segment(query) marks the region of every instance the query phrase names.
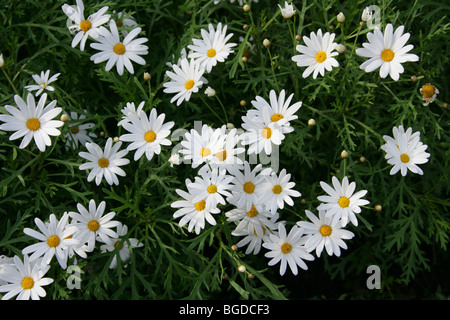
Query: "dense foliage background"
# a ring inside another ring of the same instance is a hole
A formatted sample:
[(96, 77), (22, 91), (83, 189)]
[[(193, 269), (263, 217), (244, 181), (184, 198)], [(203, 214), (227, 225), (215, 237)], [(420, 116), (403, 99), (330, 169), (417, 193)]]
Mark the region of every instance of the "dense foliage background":
[[(285, 90), (303, 103), (291, 134), (287, 135), (280, 148), (280, 168), (287, 168), (303, 197), (295, 199), (295, 206), (284, 209), (280, 214), (290, 225), (305, 218), (304, 209), (315, 211), (321, 193), (319, 181), (331, 182), (331, 175), (348, 176), (361, 189), (367, 190), (370, 203), (358, 217), (361, 225), (349, 228), (355, 235), (339, 258), (325, 255), (308, 264), (309, 270), (296, 275), (279, 276), (278, 267), (270, 268), (264, 255), (247, 255), (231, 248), (239, 240), (230, 234), (232, 226), (221, 213), (216, 226), (208, 226), (198, 237), (179, 227), (170, 204), (178, 199), (175, 189), (184, 187), (184, 180), (196, 175), (189, 165), (169, 166), (170, 147), (149, 162), (143, 158), (125, 167), (127, 176), (120, 179), (119, 187), (86, 182), (87, 173), (78, 169), (82, 161), (77, 150), (66, 150), (63, 135), (53, 140), (53, 146), (41, 154), (32, 143), (27, 149), (18, 149), (18, 141), (9, 141), (9, 133), (0, 131), (0, 254), (12, 256), (34, 241), (23, 233), (23, 227), (34, 227), (33, 219), (74, 210), (78, 202), (87, 205), (89, 200), (106, 201), (108, 211), (115, 211), (117, 219), (129, 227), (129, 237), (140, 239), (145, 247), (133, 249), (129, 266), (107, 269), (114, 253), (95, 252), (78, 262), (83, 269), (81, 290), (69, 290), (66, 286), (68, 274), (56, 264), (48, 274), (56, 281), (46, 288), (48, 298), (53, 299), (237, 299), (241, 298), (290, 299), (448, 299), (450, 292), (448, 271), (450, 226), (448, 122), (449, 38), (448, 4), (429, 0), (411, 1), (293, 1), (298, 13), (288, 21), (281, 16), (277, 1), (258, 0), (247, 13), (238, 2), (137, 0), (121, 1), (84, 1), (87, 13), (92, 13), (108, 4), (110, 13), (124, 11), (131, 13), (149, 39), (145, 66), (135, 65), (136, 74), (104, 72), (104, 64), (95, 65), (89, 58), (95, 51), (87, 46), (84, 52), (71, 47), (72, 36), (68, 30), (61, 6), (65, 1), (0, 0), (0, 50), (6, 62), (0, 74), (0, 113), (6, 104), (14, 104), (13, 95), (27, 96), (24, 86), (32, 83), (31, 75), (47, 70), (62, 73), (49, 95), (66, 111), (87, 112), (87, 122), (95, 123), (96, 142), (102, 145), (106, 138), (120, 136), (120, 111), (127, 102), (146, 102), (144, 110), (155, 107), (179, 128), (192, 128), (196, 119), (217, 128), (224, 124), (220, 102), (226, 107), (228, 121), (239, 127), (243, 116), (257, 95), (267, 98), (270, 90)], [(177, 107), (170, 102), (171, 96), (162, 92), (167, 61), (172, 61), (210, 22), (227, 24), (237, 46), (226, 62), (218, 64), (208, 76), (208, 85), (216, 90), (218, 99), (207, 97), (202, 90)], [(367, 38), (368, 26), (360, 24), (362, 10), (372, 3), (381, 8), (381, 24), (404, 25), (420, 61), (404, 64), (405, 70), (399, 81), (380, 77), (378, 72), (366, 73), (358, 67), (364, 60), (354, 52)], [(421, 141), (428, 145), (429, 162), (421, 166), (425, 175), (391, 176), (382, 149), (383, 135), (392, 135), (392, 127), (400, 124), (421, 132)], [(320, 29), (336, 33), (336, 42), (344, 44), (348, 50), (336, 57), (341, 66), (316, 79), (300, 77), (303, 70), (291, 60), (297, 44), (296, 35), (307, 35)], [(426, 83), (431, 83), (441, 90), (435, 102), (425, 107), (418, 89)], [(381, 289), (369, 290), (366, 286), (369, 265), (379, 265), (381, 272)], [(342, 25), (336, 21), (338, 12), (344, 12), (346, 19)], [(341, 159), (342, 149), (350, 152), (347, 159)], [(143, 80), (144, 71), (152, 74), (149, 81)], [(238, 272), (238, 265), (246, 265), (246, 273)], [(271, 40), (269, 48), (262, 45), (263, 39)], [(315, 119), (315, 126), (307, 126), (310, 118)], [(381, 211), (373, 210), (376, 204), (383, 206)], [(210, 109), (217, 110), (218, 118)]]

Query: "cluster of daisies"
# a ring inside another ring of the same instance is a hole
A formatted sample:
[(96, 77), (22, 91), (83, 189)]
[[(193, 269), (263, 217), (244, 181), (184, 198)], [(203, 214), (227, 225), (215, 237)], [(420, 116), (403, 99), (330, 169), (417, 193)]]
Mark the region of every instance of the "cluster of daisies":
[[(97, 206), (94, 200), (90, 200), (87, 208), (78, 202), (76, 212), (64, 212), (59, 220), (54, 213), (50, 215), (47, 222), (35, 217), (34, 221), (38, 231), (31, 228), (24, 228), (23, 232), (37, 242), (22, 249), (23, 260), (17, 255), (11, 258), (3, 256), (0, 257), (0, 292), (4, 293), (3, 300), (11, 299), (17, 296), (17, 300), (39, 299), (46, 296), (46, 292), (42, 287), (52, 283), (53, 279), (45, 277), (46, 273), (50, 270), (53, 258), (55, 258), (62, 269), (67, 269), (69, 263), (77, 264), (79, 258), (87, 258), (87, 254), (94, 251), (97, 243), (101, 243), (100, 248), (101, 252), (116, 252), (125, 265), (130, 256), (130, 248), (143, 246), (137, 239), (127, 237), (128, 227), (117, 220), (113, 220), (116, 212), (105, 213), (106, 205), (104, 200)], [(109, 268), (113, 269), (118, 265), (116, 253), (111, 260)]]

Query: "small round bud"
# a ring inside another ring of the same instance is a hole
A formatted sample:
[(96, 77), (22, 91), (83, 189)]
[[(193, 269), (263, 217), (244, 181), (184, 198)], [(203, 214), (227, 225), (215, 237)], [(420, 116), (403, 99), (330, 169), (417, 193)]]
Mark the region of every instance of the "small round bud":
[(252, 280), (253, 279), (256, 277), (252, 274), (248, 274), (248, 279)]
[(103, 131), (101, 131), (100, 134), (100, 136), (104, 137), (105, 136), (105, 132)]
[(418, 79), (417, 76), (413, 75), (412, 77), (411, 75), (411, 81), (413, 82), (417, 82)]
[(366, 160), (367, 159), (363, 156), (360, 157), (360, 162), (364, 163)]
[(119, 142), (119, 137), (115, 136), (113, 139), (114, 142)]
[(381, 212), (382, 210), (382, 206), (378, 204), (376, 205), (375, 205), (374, 209), (376, 210), (374, 211)]
[(235, 125), (232, 123), (227, 123), (226, 127), (227, 125), (227, 129), (229, 129), (230, 130), (235, 128)]
[(216, 95), (216, 91), (212, 88), (208, 86), (205, 90), (205, 94), (209, 97), (214, 97)]
[(263, 46), (265, 47), (269, 47), (270, 45), (270, 41), (268, 39), (264, 39), (263, 42)]
[(296, 40), (299, 41), (301, 40), (301, 35), (298, 35), (298, 33), (295, 37)]
[(151, 78), (151, 77), (150, 73), (146, 72), (145, 72), (143, 76), (143, 77), (145, 81), (149, 81)]
[(243, 25), (243, 30), (247, 30), (249, 26), (246, 24)]
[(244, 106), (248, 103), (244, 100), (241, 100), (240, 103), (241, 106)]
[(246, 267), (243, 265), (239, 265), (238, 267), (238, 271), (242, 273), (246, 272)]
[(329, 28), (331, 30), (335, 29), (334, 28), (334, 25), (330, 25)]
[(341, 153), (341, 158), (345, 159), (349, 157), (349, 153), (345, 150), (344, 149)]
[(245, 12), (249, 12), (251, 8), (250, 5), (246, 4), (243, 6), (243, 11)]
[(248, 62), (248, 58), (244, 56), (241, 58), (241, 62), (246, 63)]
[(442, 105), (443, 108), (446, 109), (448, 108), (448, 103), (444, 102)]
[(300, 201), (301, 204), (306, 204), (306, 201), (303, 197)]
[(341, 12), (337, 15), (337, 19), (338, 23), (344, 23), (345, 21), (345, 15)]
[(60, 118), (60, 121), (65, 122), (69, 121), (70, 120), (68, 115), (66, 114), (62, 114)]
[(345, 52), (346, 52), (346, 46), (342, 44), (337, 44), (335, 48), (337, 52), (341, 54)]
[(238, 250), (238, 246), (235, 244), (234, 243), (231, 247), (231, 248), (233, 251), (237, 251)]
[(309, 119), (308, 122), (308, 126), (315, 126), (316, 125), (316, 121), (313, 119)]

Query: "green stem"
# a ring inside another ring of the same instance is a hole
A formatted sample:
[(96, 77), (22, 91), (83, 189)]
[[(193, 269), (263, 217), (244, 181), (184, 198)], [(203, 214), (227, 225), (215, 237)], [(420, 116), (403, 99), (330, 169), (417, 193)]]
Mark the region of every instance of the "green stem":
[(20, 96), (19, 92), (18, 92), (9, 76), (6, 71), (5, 68), (1, 68), (5, 76), (12, 87), (15, 93)]
[(225, 107), (224, 106), (220, 99), (216, 94), (215, 96), (216, 98), (219, 103), (220, 104), (223, 111), (226, 122), (226, 123), (230, 122), (228, 120), (228, 118)]

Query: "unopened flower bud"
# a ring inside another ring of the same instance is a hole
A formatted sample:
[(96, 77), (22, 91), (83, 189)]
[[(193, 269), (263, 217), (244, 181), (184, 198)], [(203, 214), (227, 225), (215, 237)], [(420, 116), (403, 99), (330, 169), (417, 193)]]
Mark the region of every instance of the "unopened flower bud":
[(251, 8), (250, 5), (246, 4), (243, 6), (243, 11), (245, 12), (249, 12)]
[(349, 157), (349, 153), (345, 150), (344, 149), (341, 153), (341, 158), (345, 159)]
[(417, 76), (413, 75), (412, 77), (411, 75), (411, 81), (413, 82), (417, 82), (418, 79)]
[(245, 100), (241, 100), (240, 103), (241, 106), (245, 106), (247, 104)]
[(238, 270), (239, 272), (244, 273), (246, 271), (246, 267), (243, 265), (239, 265)]
[(241, 62), (246, 63), (247, 63), (248, 59), (248, 58), (244, 56), (241, 58)]
[(115, 136), (113, 139), (113, 141), (117, 143), (118, 141), (119, 143), (119, 137)]
[(212, 88), (208, 86), (205, 90), (205, 94), (210, 97), (214, 97), (216, 95), (216, 91)]
[(345, 16), (341, 11), (337, 16), (337, 21), (340, 23), (344, 23), (345, 21)]
[(143, 76), (145, 81), (148, 81), (152, 78), (151, 77), (150, 73), (146, 72), (145, 72)]
[(345, 52), (346, 50), (346, 46), (342, 44), (337, 44), (335, 48), (337, 52), (341, 54)]
[(270, 41), (268, 39), (264, 39), (263, 42), (263, 46), (265, 47), (269, 47), (270, 45)]
[(231, 248), (233, 251), (237, 251), (238, 250), (238, 246), (235, 244), (234, 243), (231, 247)]
[(378, 212), (382, 211), (382, 206), (378, 204), (376, 205), (375, 205), (374, 209), (376, 209), (374, 210)]
[(308, 122), (308, 126), (315, 126), (316, 122), (314, 119), (309, 119)]
[(0, 69), (4, 68), (5, 63), (3, 58), (3, 54), (0, 54)]
[(59, 121), (66, 122), (70, 120), (68, 114), (65, 114), (65, 113), (61, 115), (60, 119), (61, 120)]
[(298, 35), (298, 33), (295, 37), (296, 40), (299, 41), (301, 40), (301, 35)]
[(367, 159), (363, 156), (360, 157), (360, 162), (364, 163), (366, 160)]
[(229, 129), (230, 130), (235, 128), (235, 125), (232, 123), (227, 123), (226, 127), (227, 125), (227, 129)]

